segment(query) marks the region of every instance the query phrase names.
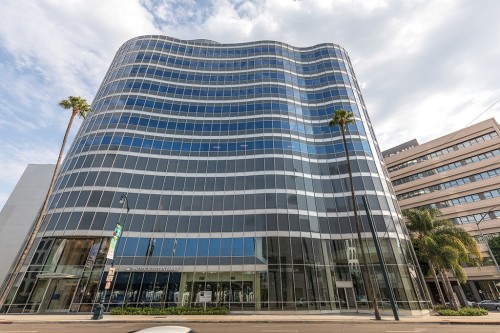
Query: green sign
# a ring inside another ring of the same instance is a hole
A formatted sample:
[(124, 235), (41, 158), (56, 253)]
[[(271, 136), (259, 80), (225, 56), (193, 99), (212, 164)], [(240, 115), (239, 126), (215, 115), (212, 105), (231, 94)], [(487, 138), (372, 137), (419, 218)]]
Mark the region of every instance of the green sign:
[(114, 230), (113, 235), (111, 239), (107, 255), (107, 259), (109, 259), (113, 260), (116, 247), (116, 245), (122, 233), (123, 226), (121, 224), (117, 224)]

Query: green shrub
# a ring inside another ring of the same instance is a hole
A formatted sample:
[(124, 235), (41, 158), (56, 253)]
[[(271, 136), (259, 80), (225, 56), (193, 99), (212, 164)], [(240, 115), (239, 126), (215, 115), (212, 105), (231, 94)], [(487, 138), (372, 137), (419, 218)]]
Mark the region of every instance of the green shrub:
[(445, 310), (448, 309), (453, 309), (450, 306), (446, 305), (435, 305), (434, 308), (435, 311)]
[(479, 316), (488, 315), (488, 310), (487, 310), (483, 308), (462, 308), (458, 311), (460, 312), (462, 316)]
[(462, 308), (458, 310), (448, 309), (441, 309), (437, 311), (439, 315), (444, 316), (481, 316), (489, 314), (487, 313), (489, 312), (485, 309), (481, 308)]
[(229, 309), (225, 307), (209, 307), (205, 309), (200, 307), (188, 308), (183, 307), (161, 308), (142, 308), (128, 307), (126, 308), (113, 308), (110, 312), (111, 315), (225, 315), (229, 314)]

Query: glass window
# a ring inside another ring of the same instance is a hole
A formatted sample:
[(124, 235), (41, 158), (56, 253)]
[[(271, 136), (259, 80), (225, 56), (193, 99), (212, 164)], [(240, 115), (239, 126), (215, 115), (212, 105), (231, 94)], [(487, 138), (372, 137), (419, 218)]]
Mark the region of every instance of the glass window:
[(148, 204), (149, 196), (151, 195), (147, 194), (139, 194), (135, 206), (136, 209), (146, 209)]
[(209, 255), (213, 257), (215, 256), (219, 256), (220, 254), (221, 243), (221, 239), (216, 238), (212, 238), (211, 240), (210, 238), (209, 251)]
[(189, 223), (189, 225), (188, 232), (193, 233), (197, 233), (199, 232), (201, 220), (199, 216), (191, 216)]
[[(125, 164), (126, 158), (126, 156), (124, 155), (117, 155), (114, 162), (113, 167), (116, 168), (123, 168)], [(94, 164), (97, 168), (99, 166), (97, 163), (97, 161), (101, 160), (102, 162), (102, 156), (100, 159), (99, 157), (103, 155), (96, 155), (96, 159), (94, 160)]]
[(221, 219), (222, 224), (221, 225), (221, 231), (224, 232), (232, 232), (233, 224), (233, 216), (222, 216)]
[(138, 157), (136, 156), (128, 155), (124, 166), (125, 169), (135, 169), (135, 166), (137, 162)]
[(142, 232), (153, 232), (153, 228), (154, 230), (156, 216), (154, 215), (146, 215), (143, 222), (142, 228)]
[(174, 254), (176, 257), (180, 257), (184, 256), (186, 247), (186, 239), (176, 239), (176, 241), (174, 244)]
[(149, 246), (152, 245), (151, 240), (150, 238), (139, 238), (136, 254), (134, 255), (143, 257), (148, 255)]
[(94, 218), (94, 214), (96, 213), (85, 212), (83, 214), (78, 227), (79, 230), (89, 230), (91, 225)]
[(143, 181), (141, 187), (141, 189), (150, 189), (152, 188), (153, 180), (154, 176), (150, 175), (144, 175)]
[(134, 256), (136, 252), (138, 243), (139, 243), (139, 238), (129, 237), (131, 238), (126, 238), (124, 244), (123, 256)]
[(221, 232), (222, 230), (222, 216), (212, 216), (211, 225), (211, 231), (212, 233)]
[(130, 186), (132, 188), (137, 189), (141, 188), (142, 178), (143, 180), (144, 175), (140, 174), (135, 174), (133, 175), (132, 176), (132, 180)]
[(156, 158), (149, 158), (148, 161), (146, 168), (146, 170), (151, 171), (156, 171), (158, 163), (158, 159)]
[(118, 186), (119, 187), (129, 188), (130, 187), (130, 183), (132, 178), (132, 174), (128, 173), (122, 173), (119, 181)]
[(186, 249), (185, 256), (193, 257), (196, 256), (197, 250), (198, 239), (197, 238), (193, 238), (191, 239), (187, 239), (187, 244)]
[(177, 233), (184, 233), (188, 232), (189, 222), (189, 216), (179, 216), (179, 218), (177, 228)]
[(172, 216), (168, 216), (165, 232), (174, 233), (176, 232), (178, 224), (178, 216), (170, 215)]
[(160, 197), (160, 195), (154, 194), (152, 194), (149, 199), (149, 201), (147, 207), (150, 210), (154, 210), (158, 209)]
[(112, 166), (114, 161), (116, 157), (116, 155), (114, 154), (108, 154), (104, 156), (104, 158), (102, 166), (103, 167), (107, 168)]

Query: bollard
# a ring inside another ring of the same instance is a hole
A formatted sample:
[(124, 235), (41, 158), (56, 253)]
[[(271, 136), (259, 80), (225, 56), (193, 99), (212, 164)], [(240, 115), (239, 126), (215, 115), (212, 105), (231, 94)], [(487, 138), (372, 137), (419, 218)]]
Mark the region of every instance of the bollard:
[(93, 315), (91, 319), (94, 320), (98, 320), (103, 319), (104, 306), (101, 304), (97, 304), (99, 305), (96, 305), (93, 311)]

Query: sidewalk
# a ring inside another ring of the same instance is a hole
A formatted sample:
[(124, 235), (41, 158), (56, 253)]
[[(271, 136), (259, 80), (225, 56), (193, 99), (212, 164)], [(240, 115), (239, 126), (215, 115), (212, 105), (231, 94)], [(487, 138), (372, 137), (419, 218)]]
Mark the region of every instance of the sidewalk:
[[(10, 314), (8, 315), (0, 315), (0, 324), (41, 323), (80, 323), (84, 322), (103, 323), (124, 323), (128, 322), (133, 323), (141, 322), (154, 323), (208, 323), (212, 322), (221, 323), (289, 323), (293, 322), (308, 323), (320, 323), (330, 322), (356, 324), (367, 323), (376, 323), (372, 315), (362, 314), (305, 314), (283, 315), (278, 314), (234, 315), (212, 315), (208, 316), (198, 315), (194, 316), (190, 315), (180, 316), (130, 316), (104, 315), (104, 319), (100, 320), (91, 320), (91, 314), (46, 315), (34, 315)], [(401, 317), (400, 322), (406, 323), (427, 324), (446, 324), (469, 325), (500, 325), (500, 313), (494, 312), (486, 316), (472, 317), (446, 317), (434, 315), (416, 316), (409, 316)], [(397, 324), (392, 316), (383, 316), (380, 323), (387, 324)]]

